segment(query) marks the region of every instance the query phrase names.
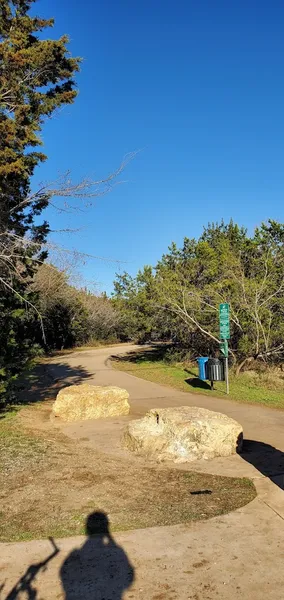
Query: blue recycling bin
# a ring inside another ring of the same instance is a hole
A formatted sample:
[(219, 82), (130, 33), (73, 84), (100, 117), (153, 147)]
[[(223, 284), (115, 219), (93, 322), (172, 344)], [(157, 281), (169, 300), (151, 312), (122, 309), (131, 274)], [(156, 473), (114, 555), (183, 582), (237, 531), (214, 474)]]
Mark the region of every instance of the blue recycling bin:
[(199, 379), (204, 380), (208, 379), (207, 378), (206, 368), (206, 364), (208, 360), (209, 357), (198, 357), (197, 360), (199, 371)]

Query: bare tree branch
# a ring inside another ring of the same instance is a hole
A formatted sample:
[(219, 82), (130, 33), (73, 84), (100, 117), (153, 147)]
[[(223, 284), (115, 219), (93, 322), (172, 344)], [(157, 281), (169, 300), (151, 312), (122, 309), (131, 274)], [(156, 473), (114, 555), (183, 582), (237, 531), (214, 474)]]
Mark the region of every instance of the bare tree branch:
[[(82, 210), (79, 206), (71, 206), (71, 204), (65, 201), (63, 206), (57, 205), (51, 200), (54, 198), (84, 199), (91, 198), (95, 198), (103, 196), (116, 186), (126, 182), (117, 180), (119, 176), (125, 169), (129, 163), (136, 155), (139, 151), (135, 151), (126, 155), (117, 169), (104, 178), (96, 180), (85, 178), (77, 182), (73, 182), (71, 178), (71, 172), (68, 171), (60, 177), (57, 181), (43, 184), (35, 191), (13, 208), (9, 213), (12, 214), (43, 198), (48, 198), (48, 203), (61, 212), (66, 212)], [(93, 204), (90, 203), (84, 206), (88, 208)]]

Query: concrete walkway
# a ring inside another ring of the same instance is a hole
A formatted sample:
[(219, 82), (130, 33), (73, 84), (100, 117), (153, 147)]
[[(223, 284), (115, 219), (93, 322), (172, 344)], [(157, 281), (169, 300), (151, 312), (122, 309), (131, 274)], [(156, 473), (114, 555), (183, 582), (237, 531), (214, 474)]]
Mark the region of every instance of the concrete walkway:
[[(85, 600), (117, 600), (134, 598), (146, 600), (235, 600), (239, 599), (264, 600), (284, 600), (284, 412), (188, 393), (183, 393), (111, 369), (107, 358), (112, 354), (127, 350), (120, 347), (78, 352), (52, 360), (49, 370), (51, 376), (71, 383), (83, 380), (100, 385), (114, 384), (127, 389), (130, 393), (131, 413), (129, 417), (86, 422), (63, 427), (65, 434), (78, 439), (83, 438), (85, 443), (109, 452), (121, 452), (119, 444), (120, 433), (128, 419), (143, 415), (149, 408), (182, 405), (196, 405), (225, 413), (242, 423), (246, 440), (244, 455), (207, 462), (200, 461), (190, 465), (190, 469), (228, 475), (250, 476), (254, 480), (259, 495), (251, 504), (233, 513), (206, 521), (170, 527), (152, 528), (116, 534), (115, 539), (93, 540), (81, 537), (58, 540), (59, 553), (44, 564), (52, 551), (49, 540), (0, 545), (0, 598), (8, 600), (15, 598)], [(16, 587), (11, 595), (7, 594), (22, 577), (20, 588), (27, 591), (21, 594)]]

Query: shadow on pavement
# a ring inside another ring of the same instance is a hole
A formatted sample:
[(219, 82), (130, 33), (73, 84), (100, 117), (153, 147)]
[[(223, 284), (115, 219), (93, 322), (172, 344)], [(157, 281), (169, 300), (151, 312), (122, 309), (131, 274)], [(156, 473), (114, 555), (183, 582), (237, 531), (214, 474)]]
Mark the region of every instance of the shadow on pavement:
[(111, 360), (132, 362), (132, 363), (155, 362), (163, 360), (168, 349), (170, 345), (161, 345), (146, 347), (141, 346), (141, 349), (133, 351), (128, 352), (124, 354), (112, 355)]
[(60, 574), (66, 600), (104, 600), (108, 599), (115, 600), (122, 600), (124, 592), (130, 587), (134, 580), (134, 569), (130, 563), (124, 550), (117, 545), (109, 530), (109, 523), (106, 514), (102, 512), (94, 512), (88, 516), (86, 524), (86, 533), (88, 538), (82, 548), (71, 552), (61, 567)]
[(284, 490), (284, 452), (283, 452), (268, 444), (253, 440), (247, 440), (245, 439), (243, 443), (243, 448), (240, 455), (243, 459), (255, 467), (262, 474), (267, 477), (281, 489)]
[[(117, 545), (109, 530), (109, 524), (107, 516), (104, 512), (93, 512), (86, 519), (86, 531), (87, 539), (82, 547), (71, 552), (64, 561), (60, 569), (61, 582), (64, 593), (59, 597), (65, 600), (122, 600), (124, 593), (132, 584), (135, 578), (135, 571), (123, 549)], [(60, 552), (53, 538), (49, 538), (53, 547), (52, 553), (43, 561), (30, 565), (24, 574), (5, 598), (5, 600), (19, 600), (23, 598), (27, 600), (39, 600), (47, 597), (40, 585), (39, 589), (35, 586), (37, 574), (46, 569), (49, 562)], [(0, 591), (4, 588), (5, 584), (0, 585)]]
[(27, 404), (45, 400), (50, 400), (54, 399), (59, 391), (66, 386), (80, 384), (93, 377), (83, 366), (79, 366), (73, 367), (63, 362), (53, 363), (47, 364), (39, 364), (29, 373), (22, 380), (19, 384), (19, 391), (17, 395), (17, 402)]
[[(44, 560), (40, 562), (30, 565), (24, 574), (6, 597), (5, 600), (16, 600), (24, 597), (28, 600), (36, 600), (38, 596), (37, 595), (37, 590), (34, 586), (35, 579), (41, 570), (45, 570), (48, 564), (60, 551), (54, 542), (53, 538), (49, 538), (52, 545), (53, 549), (52, 553)], [(0, 588), (0, 590), (3, 589), (4, 585)]]

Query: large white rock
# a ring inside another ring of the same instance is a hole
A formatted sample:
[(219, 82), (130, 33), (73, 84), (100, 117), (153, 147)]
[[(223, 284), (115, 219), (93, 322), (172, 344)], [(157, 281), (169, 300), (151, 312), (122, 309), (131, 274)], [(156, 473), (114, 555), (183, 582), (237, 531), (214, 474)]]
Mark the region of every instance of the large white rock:
[(197, 459), (211, 459), (218, 456), (228, 456), (241, 450), (243, 435), (243, 429), (239, 423), (223, 414), (196, 407), (174, 407), (176, 408), (153, 409), (148, 412), (144, 418), (130, 422), (125, 431), (123, 439), (124, 446), (133, 451), (144, 454), (150, 458), (155, 458), (159, 461), (164, 460), (173, 460), (177, 462), (193, 461)]
[(74, 421), (92, 419), (96, 419), (121, 415), (128, 415), (130, 408), (128, 401), (129, 395), (127, 391), (118, 387), (112, 386), (95, 386), (87, 384), (83, 384), (66, 387), (59, 392), (52, 408), (53, 415), (67, 422)]

